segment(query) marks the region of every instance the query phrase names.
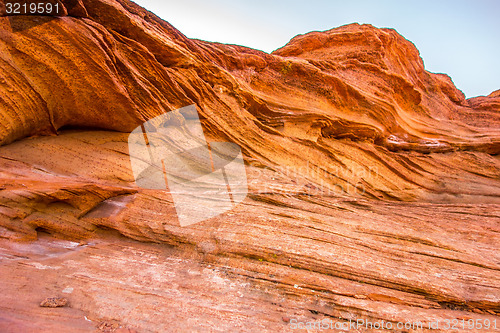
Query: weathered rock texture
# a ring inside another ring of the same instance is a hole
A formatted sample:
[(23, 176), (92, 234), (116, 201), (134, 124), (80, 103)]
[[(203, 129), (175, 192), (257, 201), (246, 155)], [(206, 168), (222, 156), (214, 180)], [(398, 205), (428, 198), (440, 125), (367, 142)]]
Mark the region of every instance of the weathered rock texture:
[[(287, 331), (289, 318), (346, 320), (431, 321), (457, 318), (498, 321), (500, 310), (500, 205), (500, 92), (467, 100), (446, 75), (426, 72), (416, 47), (393, 30), (357, 24), (295, 37), (289, 44), (270, 54), (242, 47), (188, 39), (170, 25), (129, 1), (85, 0), (68, 3), (68, 15), (60, 18), (38, 17), (0, 17), (0, 145), (0, 225), (2, 245), (0, 272), (7, 282), (0, 287), (0, 332), (44, 328), (51, 331), (88, 331), (89, 327), (112, 327), (102, 321), (114, 321), (142, 332), (191, 330), (198, 331)], [(244, 150), (250, 187), (247, 200), (229, 213), (187, 228), (179, 227), (170, 195), (165, 191), (139, 189), (135, 185), (128, 156), (126, 133), (152, 117), (189, 104), (196, 104), (209, 139), (236, 142)], [(51, 240), (20, 247), (12, 241), (35, 241), (42, 232), (73, 241), (97, 239), (79, 250), (56, 251), (61, 244)], [(55, 295), (68, 298), (70, 306), (51, 313), (37, 307), (43, 299)], [(102, 230), (115, 230), (128, 238), (161, 245), (144, 245), (102, 235)], [(76, 292), (60, 294), (69, 286)], [(56, 315), (60, 324), (49, 319)]]

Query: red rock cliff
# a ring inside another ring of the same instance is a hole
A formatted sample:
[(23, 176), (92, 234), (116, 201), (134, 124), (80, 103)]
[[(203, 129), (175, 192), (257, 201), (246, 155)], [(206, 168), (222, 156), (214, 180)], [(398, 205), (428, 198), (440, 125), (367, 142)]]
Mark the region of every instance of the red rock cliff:
[[(290, 317), (311, 320), (326, 318), (384, 320), (395, 324), (409, 320), (430, 322), (437, 319), (492, 320), (500, 313), (499, 251), (500, 151), (500, 92), (467, 100), (447, 75), (427, 72), (415, 46), (393, 30), (355, 24), (299, 36), (271, 54), (242, 47), (188, 39), (168, 23), (129, 1), (97, 0), (62, 1), (67, 15), (58, 18), (6, 16), (0, 0), (0, 251), (1, 299), (0, 330), (88, 331), (92, 321), (114, 318), (140, 331), (187, 330), (287, 331)], [(187, 229), (177, 226), (171, 197), (165, 191), (137, 189), (130, 168), (126, 134), (143, 122), (165, 112), (196, 103), (208, 138), (238, 143), (244, 151), (250, 188), (247, 200), (231, 212)], [(57, 313), (41, 311), (33, 300), (41, 296), (39, 285), (54, 294), (71, 285), (70, 309)], [(91, 241), (80, 246), (41, 240), (33, 248), (14, 245), (13, 241), (34, 241), (46, 232), (63, 239)], [(138, 244), (122, 238), (94, 241), (104, 230), (114, 230), (129, 238), (162, 246)]]

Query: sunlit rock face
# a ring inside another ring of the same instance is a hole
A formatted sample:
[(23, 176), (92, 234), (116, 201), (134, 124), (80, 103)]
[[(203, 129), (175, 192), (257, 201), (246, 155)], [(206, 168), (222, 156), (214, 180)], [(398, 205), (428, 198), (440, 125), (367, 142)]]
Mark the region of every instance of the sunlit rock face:
[[(66, 127), (131, 131), (143, 122), (176, 108), (196, 104), (205, 122), (206, 132), (215, 137), (228, 138), (245, 149), (248, 155), (263, 161), (266, 165), (284, 167), (296, 170), (318, 170), (302, 176), (328, 187), (363, 187), (364, 196), (408, 200), (440, 194), (494, 196), (498, 194), (493, 155), (500, 152), (500, 123), (498, 94), (466, 100), (447, 75), (426, 72), (416, 47), (393, 30), (354, 24), (323, 32), (315, 32), (295, 37), (285, 46), (270, 54), (242, 47), (191, 40), (152, 14), (129, 2), (86, 1), (84, 6), (89, 18), (65, 16), (17, 32), (15, 27), (29, 24), (31, 17), (4, 17), (1, 21), (0, 56), (2, 101), (0, 143), (6, 144), (28, 136), (54, 134)], [(360, 172), (338, 172), (358, 169), (370, 174), (370, 167), (377, 170), (379, 177), (359, 177)], [(431, 162), (446, 155), (446, 163)], [(437, 153), (425, 156), (417, 153)]]
[[(427, 72), (415, 46), (395, 31), (354, 24), (298, 36), (271, 55), (244, 47), (188, 39), (169, 24), (129, 1), (62, 1), (66, 15), (56, 18), (44, 17), (6, 16), (0, 0), (0, 237), (0, 275), (8, 280), (0, 288), (0, 301), (7, 306), (0, 317), (0, 331), (26, 331), (41, 327), (51, 331), (86, 331), (110, 320), (140, 332), (161, 331), (175, 317), (178, 321), (172, 330), (286, 330), (292, 317), (303, 321), (329, 318), (426, 322), (457, 318), (493, 321), (500, 311), (499, 250), (500, 236), (500, 91), (467, 100), (447, 75)], [(134, 180), (128, 148), (128, 134), (143, 123), (172, 110), (195, 104), (209, 142), (235, 142), (242, 150), (248, 181), (248, 197), (231, 211), (188, 227), (179, 226), (172, 197), (167, 190), (139, 188)], [(65, 296), (71, 305), (55, 315), (37, 308), (43, 298)], [(35, 286), (44, 283), (49, 296)], [(130, 304), (140, 309), (132, 315)], [(47, 233), (60, 239), (41, 237)], [(16, 291), (25, 287), (22, 298)]]

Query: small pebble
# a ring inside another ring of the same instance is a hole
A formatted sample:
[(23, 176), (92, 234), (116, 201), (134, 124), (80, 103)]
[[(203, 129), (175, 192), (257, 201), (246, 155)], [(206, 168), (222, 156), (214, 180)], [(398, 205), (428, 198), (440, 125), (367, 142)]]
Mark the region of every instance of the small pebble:
[(67, 306), (68, 302), (69, 301), (65, 298), (53, 297), (49, 298), (47, 298), (40, 303), (40, 307), (55, 308), (63, 307)]

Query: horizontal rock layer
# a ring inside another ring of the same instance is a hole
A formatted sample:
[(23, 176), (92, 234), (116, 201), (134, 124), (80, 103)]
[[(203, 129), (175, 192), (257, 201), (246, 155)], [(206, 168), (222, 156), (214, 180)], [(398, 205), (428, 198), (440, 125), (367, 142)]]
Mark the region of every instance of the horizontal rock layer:
[[(158, 114), (195, 103), (203, 117), (206, 130), (211, 136), (240, 144), (247, 156), (260, 159), (264, 164), (299, 170), (318, 169), (319, 173), (302, 175), (331, 189), (337, 186), (363, 186), (366, 196), (410, 200), (427, 197), (434, 194), (498, 196), (498, 170), (490, 167), (500, 150), (500, 110), (497, 91), (489, 96), (466, 100), (447, 75), (427, 73), (416, 47), (393, 30), (354, 24), (323, 32), (314, 32), (294, 38), (284, 47), (270, 54), (242, 47), (188, 39), (167, 23), (132, 3), (111, 1), (89, 0), (70, 6), (85, 8), (87, 18), (68, 16), (56, 18), (39, 17), (37, 25), (20, 31), (15, 29), (33, 21), (33, 16), (0, 17), (0, 99), (0, 143), (6, 144), (27, 136), (53, 134), (67, 127), (97, 128), (127, 132)], [(452, 166), (423, 162), (410, 156), (414, 153), (440, 153), (459, 152)], [(381, 177), (376, 180), (337, 174), (337, 170), (362, 168), (368, 165), (378, 167)], [(457, 173), (452, 180), (447, 179), (451, 173)], [(478, 166), (484, 158), (485, 167)]]
[[(494, 320), (500, 311), (499, 289), (500, 91), (467, 100), (446, 75), (426, 72), (416, 47), (393, 30), (357, 24), (295, 37), (284, 47), (269, 54), (247, 48), (188, 39), (170, 25), (129, 1), (86, 0), (63, 2), (67, 14), (60, 17), (6, 16), (0, 12), (0, 145), (0, 201), (1, 274), (9, 282), (2, 286), (0, 319), (0, 331), (28, 330), (40, 327), (53, 331), (86, 331), (120, 324), (145, 332), (162, 331), (174, 316), (180, 320), (171, 330), (286, 331), (289, 320), (358, 319), (430, 322), (437, 319)], [(165, 191), (139, 189), (134, 182), (128, 154), (127, 133), (155, 115), (196, 103), (208, 140), (236, 142), (243, 150), (250, 189), (248, 198), (231, 212), (187, 228), (179, 227), (171, 195)], [(67, 297), (70, 306), (59, 312), (59, 324), (50, 320), (55, 314), (32, 308), (47, 297)], [(37, 238), (45, 234), (82, 243), (60, 250), (65, 242)], [(147, 246), (109, 235), (110, 229), (137, 241), (161, 244)], [(26, 291), (19, 299), (11, 293), (21, 288)], [(43, 296), (35, 284), (45, 283)], [(41, 250), (62, 255), (39, 255)], [(21, 246), (12, 241), (33, 241)], [(37, 318), (31, 325), (26, 318)]]
[[(474, 196), (476, 203), (395, 202), (357, 198), (337, 192), (322, 192), (313, 182), (272, 169), (253, 159), (248, 160), (249, 195), (245, 201), (230, 212), (189, 227), (179, 226), (171, 196), (167, 191), (138, 189), (134, 184), (127, 154), (127, 135), (118, 133), (70, 131), (59, 136), (25, 140), (0, 148), (1, 181), (3, 188), (0, 192), (0, 237), (11, 241), (0, 243), (0, 271), (9, 282), (1, 286), (2, 304), (8, 304), (13, 291), (27, 285), (23, 298), (3, 308), (4, 320), (0, 315), (0, 327), (31, 327), (21, 314), (29, 313), (37, 319), (33, 325), (65, 331), (68, 324), (78, 328), (110, 321), (145, 332), (161, 331), (175, 317), (172, 331), (181, 328), (198, 331), (215, 330), (268, 331), (287, 330), (290, 318), (306, 321), (329, 319), (339, 322), (359, 319), (392, 322), (422, 321), (426, 325), (435, 320), (470, 319), (492, 322), (500, 314), (499, 281), (500, 206)], [(51, 314), (29, 309), (45, 298), (55, 296), (68, 298), (70, 307), (58, 313), (58, 325), (46, 318)], [(58, 243), (45, 237), (30, 245), (13, 245), (12, 241), (35, 241), (47, 232), (56, 237), (76, 242), (58, 255), (40, 255), (40, 245), (49, 253), (60, 252)], [(126, 237), (159, 246), (140, 245), (104, 235), (113, 229)], [(74, 294), (63, 294), (65, 288), (74, 288)], [(155, 320), (144, 321), (146, 314)], [(431, 163), (445, 163), (442, 158)], [(16, 275), (28, 278), (18, 281)], [(429, 164), (433, 154), (425, 158)], [(45, 289), (36, 288), (40, 283)]]

